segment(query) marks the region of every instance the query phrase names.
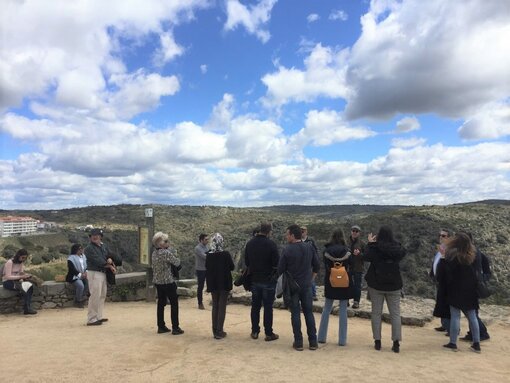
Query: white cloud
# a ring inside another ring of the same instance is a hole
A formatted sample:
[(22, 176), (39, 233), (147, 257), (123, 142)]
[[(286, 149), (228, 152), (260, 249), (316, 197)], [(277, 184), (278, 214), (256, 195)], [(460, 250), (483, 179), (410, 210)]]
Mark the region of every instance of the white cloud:
[(235, 30), (240, 24), (246, 29), (248, 33), (257, 36), (258, 39), (264, 43), (268, 42), (271, 36), (268, 30), (264, 29), (269, 21), (270, 20), (272, 8), (276, 4), (277, 0), (261, 0), (255, 5), (244, 6), (239, 0), (226, 0), (227, 21), (224, 26), (225, 30), (230, 31)]
[(206, 128), (211, 130), (224, 131), (229, 129), (235, 112), (234, 105), (235, 101), (233, 95), (226, 93), (218, 104), (214, 106), (210, 118), (206, 124)]
[(318, 14), (312, 13), (307, 16), (307, 21), (308, 23), (312, 23), (317, 21), (321, 18), (320, 17)]
[[(40, 103), (62, 103), (66, 106), (72, 105), (78, 108), (92, 109), (101, 103), (101, 91), (108, 91), (101, 87), (109, 76), (125, 74), (126, 68), (121, 59), (120, 39), (140, 45), (149, 34), (160, 34), (162, 47), (161, 53), (163, 61), (172, 59), (179, 53), (179, 49), (169, 32), (163, 32), (162, 25), (173, 26), (190, 19), (194, 10), (208, 6), (208, 0), (191, 0), (186, 2), (147, 0), (141, 8), (138, 3), (113, 0), (106, 2), (98, 0), (76, 3), (63, 0), (55, 0), (50, 5), (36, 1), (22, 2), (9, 1), (2, 9), (2, 19), (10, 21), (2, 23), (2, 48), (0, 52), (0, 110), (19, 106), (24, 98), (37, 98)], [(80, 89), (72, 89), (76, 85)]]
[(375, 1), (371, 3), (370, 11), (361, 18), (362, 34), (352, 48), (349, 61), (348, 82), (353, 91), (348, 98), (346, 113), (348, 118), (370, 117), (379, 119), (388, 118), (399, 113), (421, 114), (430, 112), (456, 118), (468, 116), (485, 104), (506, 98), (510, 93), (510, 78), (507, 71), (510, 66), (510, 53), (506, 41), (510, 41), (510, 9), (506, 2), (478, 0), (467, 2), (445, 2), (441, 0), (420, 1), (412, 0), (403, 2), (388, 0), (383, 2)]
[(208, 68), (206, 64), (202, 64), (201, 66), (200, 64), (200, 70), (202, 74), (206, 74), (208, 70)]
[(61, 138), (68, 139), (78, 139), (82, 137), (82, 134), (71, 126), (58, 126), (53, 121), (44, 119), (40, 120), (33, 120), (12, 113), (8, 113), (0, 118), (0, 131), (8, 134), (14, 138), (26, 141), (35, 141), (51, 139), (57, 139)]
[(310, 102), (321, 96), (335, 98), (347, 98), (348, 90), (345, 81), (345, 76), (347, 68), (346, 61), (348, 50), (337, 50), (317, 44), (311, 52), (304, 62), (305, 69), (301, 70), (293, 68), (287, 68), (280, 66), (277, 72), (263, 76), (262, 81), (267, 86), (267, 93), (263, 100), (264, 104), (268, 106), (280, 106), (292, 101), (297, 102)]
[(324, 111), (310, 110), (306, 116), (305, 127), (298, 132), (292, 139), (297, 143), (303, 146), (310, 144), (316, 146), (327, 146), (334, 143), (343, 142), (351, 140), (361, 140), (375, 135), (376, 133), (368, 128), (364, 127), (352, 127), (343, 119), (342, 114), (331, 110), (322, 110)]
[(510, 103), (505, 103), (497, 103), (489, 104), (482, 108), (474, 115), (467, 119), (464, 123), (458, 130), (460, 137), (467, 140), (496, 139), (510, 135)]
[(160, 42), (161, 46), (160, 49), (155, 52), (154, 57), (154, 63), (159, 66), (161, 66), (171, 61), (184, 53), (184, 48), (176, 43), (172, 32), (168, 31), (160, 34)]
[(405, 139), (401, 138), (394, 138), (391, 143), (393, 147), (402, 148), (409, 148), (418, 146), (422, 146), (426, 143), (426, 139), (422, 138), (414, 137)]
[(329, 18), (329, 20), (337, 21), (335, 20), (346, 21), (348, 18), (348, 16), (346, 12), (342, 10), (332, 10), (328, 18)]
[(419, 120), (415, 117), (407, 117), (400, 119), (396, 124), (396, 131), (399, 133), (404, 133), (409, 132), (420, 129), (420, 125)]

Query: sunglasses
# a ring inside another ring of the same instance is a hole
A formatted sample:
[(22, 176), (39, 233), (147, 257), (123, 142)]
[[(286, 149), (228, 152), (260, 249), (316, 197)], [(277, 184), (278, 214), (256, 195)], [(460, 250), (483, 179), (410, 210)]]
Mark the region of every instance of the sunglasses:
[(448, 236), (445, 234), (440, 234), (439, 236), (442, 238), (446, 238)]
[(356, 229), (352, 229), (354, 230), (351, 230), (351, 232), (357, 233), (360, 231)]

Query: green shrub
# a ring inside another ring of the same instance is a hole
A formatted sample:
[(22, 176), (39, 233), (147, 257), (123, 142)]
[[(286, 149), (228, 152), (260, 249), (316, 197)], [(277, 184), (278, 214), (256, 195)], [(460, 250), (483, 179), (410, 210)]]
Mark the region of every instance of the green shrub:
[(43, 259), (41, 255), (39, 254), (33, 254), (31, 260), (31, 264), (36, 265), (41, 265), (39, 264), (43, 263)]
[(13, 257), (19, 249), (19, 248), (13, 245), (9, 244), (5, 246), (5, 247), (3, 250), (2, 255), (4, 258), (9, 259)]

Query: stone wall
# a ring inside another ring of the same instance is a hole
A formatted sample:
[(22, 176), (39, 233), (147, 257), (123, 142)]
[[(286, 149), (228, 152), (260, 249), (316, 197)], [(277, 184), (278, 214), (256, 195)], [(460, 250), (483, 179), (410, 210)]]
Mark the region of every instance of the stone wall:
[[(112, 286), (108, 285), (107, 298), (108, 301), (134, 301), (147, 299), (151, 300), (155, 298), (154, 286), (150, 286), (148, 291), (146, 285), (146, 272), (136, 272), (116, 275), (116, 285)], [(45, 281), (40, 287), (34, 286), (33, 304), (33, 308), (37, 310), (43, 309), (69, 307), (73, 306), (74, 292), (74, 285), (64, 282)], [(0, 286), (0, 314), (4, 314), (23, 311), (23, 303), (21, 295), (14, 291), (7, 290)], [(178, 294), (182, 297), (192, 297), (196, 296), (196, 282), (194, 279), (178, 281)]]

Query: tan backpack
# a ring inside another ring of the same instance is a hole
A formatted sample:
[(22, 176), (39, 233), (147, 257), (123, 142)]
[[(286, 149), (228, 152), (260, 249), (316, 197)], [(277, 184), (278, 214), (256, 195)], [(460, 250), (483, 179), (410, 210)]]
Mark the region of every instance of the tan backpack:
[(333, 266), (331, 267), (329, 280), (332, 287), (335, 288), (345, 288), (349, 287), (349, 277), (346, 269), (341, 262), (335, 262)]

